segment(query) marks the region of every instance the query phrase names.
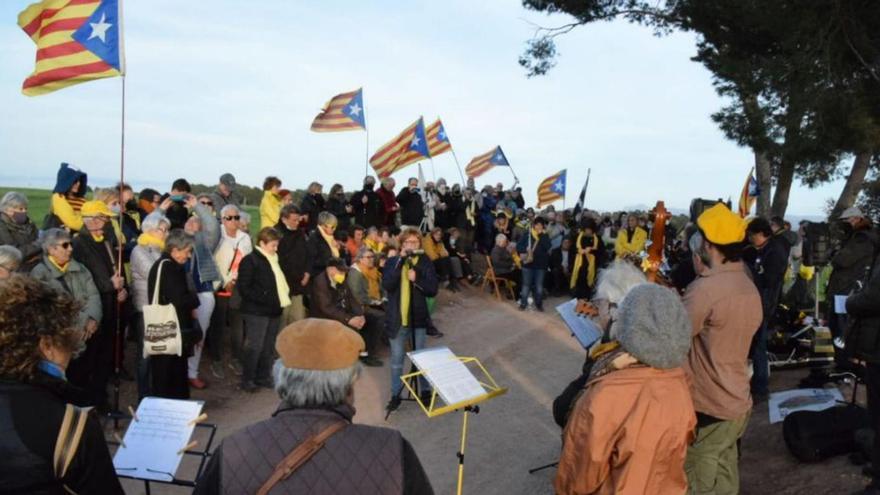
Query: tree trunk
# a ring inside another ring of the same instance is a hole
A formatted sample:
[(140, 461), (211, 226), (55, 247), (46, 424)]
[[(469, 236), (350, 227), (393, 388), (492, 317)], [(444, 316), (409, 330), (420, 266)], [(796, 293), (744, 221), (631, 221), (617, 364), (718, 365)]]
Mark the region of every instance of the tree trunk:
[(862, 151), (856, 155), (849, 175), (846, 181), (842, 191), (829, 217), (831, 219), (837, 219), (845, 209), (853, 206), (862, 187), (870, 165), (872, 153), (867, 151)]
[(772, 174), (769, 160), (764, 152), (754, 151), (755, 162), (756, 178), (759, 189), (759, 194), (757, 201), (756, 215), (766, 219), (770, 218), (770, 203), (772, 182), (771, 180)]
[(795, 172), (795, 164), (789, 160), (784, 160), (780, 167), (777, 179), (776, 188), (771, 207), (771, 215), (774, 216), (784, 217), (787, 208), (790, 195), (790, 190), (792, 186)]

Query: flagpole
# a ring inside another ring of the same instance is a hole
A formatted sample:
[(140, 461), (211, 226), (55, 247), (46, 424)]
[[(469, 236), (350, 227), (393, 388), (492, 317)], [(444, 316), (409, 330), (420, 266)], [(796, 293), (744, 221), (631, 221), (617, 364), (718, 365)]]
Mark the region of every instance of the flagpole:
[(433, 157), (429, 156), (429, 160), (431, 164), (432, 168), (432, 174), (433, 180), (436, 184), (437, 179), (436, 176), (435, 166), (433, 161)]
[(366, 143), (365, 154), (365, 178), (369, 173), (370, 164), (369, 161), (369, 128), (367, 124), (366, 115), (366, 101), (363, 97), (363, 93), (361, 93), (362, 97), (363, 108), (362, 110), (364, 114), (364, 126)]
[(514, 186), (515, 185), (519, 183), (519, 180), (508, 161), (508, 165), (507, 165), (511, 172), (515, 180)]
[(459, 172), (462, 183), (461, 186), (464, 187), (466, 186), (466, 181), (455, 152), (454, 148), (450, 147), (450, 150), (453, 156)]

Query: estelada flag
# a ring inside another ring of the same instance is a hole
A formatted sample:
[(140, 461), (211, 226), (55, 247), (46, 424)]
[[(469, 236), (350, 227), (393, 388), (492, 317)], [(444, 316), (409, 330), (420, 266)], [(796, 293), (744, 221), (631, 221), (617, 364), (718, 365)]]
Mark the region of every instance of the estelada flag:
[(510, 166), (500, 146), (496, 146), (495, 148), (483, 154), (477, 156), (470, 161), (465, 170), (466, 175), (470, 178), (476, 178), (483, 174), (495, 166)]
[(122, 27), (121, 0), (44, 0), (28, 7), (18, 15), (18, 24), (37, 46), (35, 71), (23, 82), (23, 94), (30, 96), (41, 95), (76, 84), (97, 79), (124, 75), (124, 57)]
[(426, 128), (426, 135), (428, 142), (429, 156), (434, 157), (451, 150), (451, 144), (439, 117), (436, 121)]
[(753, 174), (754, 168), (749, 173), (740, 196), (738, 209), (739, 215), (743, 218), (748, 216), (756, 200), (760, 193), (759, 185)]
[(564, 199), (566, 187), (566, 170), (563, 170), (550, 176), (540, 183), (537, 191), (538, 201), (537, 207), (540, 208), (559, 199)]
[(381, 147), (370, 159), (370, 164), (380, 178), (387, 177), (408, 165), (430, 156), (425, 132), (424, 120), (421, 116), (417, 121), (411, 124), (393, 139)]
[(363, 95), (362, 88), (353, 91), (336, 95), (326, 103), (321, 111), (314, 119), (311, 125), (311, 130), (315, 132), (337, 132), (366, 129), (363, 101)]

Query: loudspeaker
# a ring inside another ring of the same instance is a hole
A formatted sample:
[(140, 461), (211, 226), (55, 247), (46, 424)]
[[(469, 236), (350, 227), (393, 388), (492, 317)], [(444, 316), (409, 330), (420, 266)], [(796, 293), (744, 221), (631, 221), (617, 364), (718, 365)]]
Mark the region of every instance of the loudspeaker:
[(830, 227), (828, 223), (807, 222), (804, 226), (805, 234), (803, 249), (803, 264), (810, 266), (814, 266), (827, 265), (830, 261), (832, 240)]
[(696, 223), (697, 219), (704, 211), (709, 209), (719, 203), (725, 204), (729, 208), (731, 208), (731, 204), (720, 199), (716, 200), (712, 200), (699, 198), (696, 198), (691, 201), (690, 208), (690, 220), (692, 223)]

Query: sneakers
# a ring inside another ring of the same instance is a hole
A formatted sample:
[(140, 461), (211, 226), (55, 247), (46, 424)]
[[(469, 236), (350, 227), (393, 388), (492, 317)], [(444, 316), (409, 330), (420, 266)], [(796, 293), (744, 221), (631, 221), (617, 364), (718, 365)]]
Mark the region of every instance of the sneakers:
[(522, 304), (519, 304), (518, 307), (520, 311), (525, 311), (527, 308), (527, 306)]
[(255, 393), (258, 389), (259, 387), (253, 382), (244, 382), (239, 385), (239, 390), (249, 393)]
[(211, 363), (210, 368), (212, 376), (217, 379), (221, 380), (225, 379), (225, 372), (224, 374), (223, 366), (221, 362), (215, 362), (217, 361)]
[(386, 410), (389, 412), (395, 411), (396, 410), (400, 407), (401, 403), (401, 398), (398, 396), (394, 396), (396, 397), (392, 397), (386, 406)]
[(208, 384), (203, 380), (199, 378), (191, 378), (190, 380), (189, 378), (189, 383), (190, 387), (195, 389), (200, 390), (204, 389), (208, 387)]
[(384, 365), (383, 361), (375, 357), (367, 355), (369, 356), (364, 356), (360, 357), (360, 361), (364, 366), (373, 367), (380, 367)]

